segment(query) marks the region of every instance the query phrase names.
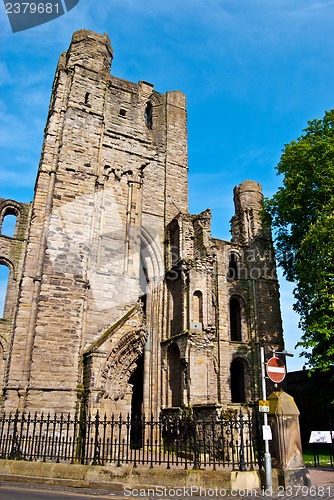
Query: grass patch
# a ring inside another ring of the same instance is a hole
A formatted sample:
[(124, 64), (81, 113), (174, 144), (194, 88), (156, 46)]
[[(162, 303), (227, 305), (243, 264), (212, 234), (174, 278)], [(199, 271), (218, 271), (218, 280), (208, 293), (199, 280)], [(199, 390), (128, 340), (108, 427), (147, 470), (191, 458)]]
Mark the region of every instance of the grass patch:
[[(304, 462), (306, 466), (312, 466), (316, 465), (323, 466), (331, 466), (331, 454), (330, 445), (318, 445), (314, 448), (309, 446), (303, 448), (303, 456)], [(316, 463), (314, 456), (314, 449), (316, 452)], [(332, 458), (332, 463), (334, 463), (333, 460)]]

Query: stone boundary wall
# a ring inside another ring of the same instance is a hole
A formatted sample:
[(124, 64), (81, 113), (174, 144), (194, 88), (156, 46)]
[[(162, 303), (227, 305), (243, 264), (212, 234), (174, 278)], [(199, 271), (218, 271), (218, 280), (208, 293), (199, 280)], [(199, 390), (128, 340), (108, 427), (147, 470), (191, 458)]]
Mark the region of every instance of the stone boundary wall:
[[(250, 471), (244, 472), (221, 470), (193, 470), (167, 469), (159, 467), (153, 468), (134, 467), (124, 466), (120, 467), (112, 466), (99, 466), (37, 462), (27, 462), (12, 460), (0, 460), (0, 481), (5, 481), (31, 483), (101, 489), (122, 491), (125, 487), (129, 488), (154, 488), (158, 487), (177, 488), (190, 487), (223, 489), (227, 491), (234, 490), (250, 489), (259, 490), (261, 486), (260, 475), (259, 471)], [(277, 477), (274, 477), (274, 489), (277, 484)]]

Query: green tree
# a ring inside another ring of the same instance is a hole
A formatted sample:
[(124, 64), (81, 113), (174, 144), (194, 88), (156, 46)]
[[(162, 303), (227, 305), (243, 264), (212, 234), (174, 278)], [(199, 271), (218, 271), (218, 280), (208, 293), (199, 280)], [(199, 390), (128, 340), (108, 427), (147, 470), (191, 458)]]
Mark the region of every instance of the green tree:
[(278, 173), (283, 175), (283, 185), (271, 199), (265, 201), (265, 209), (271, 218), (271, 222), (276, 235), (276, 243), (278, 263), (282, 266), (287, 280), (295, 282), (294, 294), (296, 301), (293, 308), (300, 314), (300, 324), (303, 334), (298, 344), (304, 348), (303, 354), (311, 367), (327, 371), (334, 362), (334, 151), (334, 110), (327, 112), (322, 120), (316, 119), (309, 122), (301, 137), (285, 146), (279, 163), (276, 168)]

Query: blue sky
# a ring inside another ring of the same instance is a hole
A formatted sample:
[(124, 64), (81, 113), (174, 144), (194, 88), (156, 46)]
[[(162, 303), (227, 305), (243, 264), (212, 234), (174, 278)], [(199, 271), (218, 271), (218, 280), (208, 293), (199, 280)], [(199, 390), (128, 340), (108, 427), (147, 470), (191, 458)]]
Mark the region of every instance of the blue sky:
[[(0, 197), (27, 202), (32, 199), (54, 73), (60, 52), (67, 50), (73, 31), (83, 28), (109, 34), (114, 50), (113, 75), (132, 81), (147, 80), (160, 92), (177, 89), (186, 94), (188, 106), (190, 211), (195, 214), (210, 206), (213, 212), (213, 236), (229, 240), (229, 221), (233, 213), (233, 187), (248, 178), (261, 182), (265, 196), (271, 197), (282, 181), (274, 171), (284, 145), (300, 136), (309, 119), (320, 118), (334, 106), (334, 0), (293, 0), (168, 0), (110, 0), (106, 2), (80, 0), (79, 4), (67, 14), (39, 27), (13, 34), (2, 3), (0, 9), (0, 143), (1, 151), (0, 174)], [(286, 348), (292, 352), (300, 334), (297, 327), (298, 319), (292, 311), (292, 285), (281, 280), (281, 292)], [(296, 355), (288, 364), (290, 371), (303, 367), (303, 360)]]

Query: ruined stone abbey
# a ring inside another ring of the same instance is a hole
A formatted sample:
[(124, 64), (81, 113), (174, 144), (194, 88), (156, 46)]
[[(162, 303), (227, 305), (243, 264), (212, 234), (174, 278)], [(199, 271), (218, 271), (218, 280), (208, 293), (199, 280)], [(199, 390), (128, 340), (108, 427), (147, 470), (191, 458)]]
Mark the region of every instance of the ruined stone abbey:
[(10, 269), (3, 316), (0, 320), (0, 378), (2, 410), (15, 410), (76, 413), (83, 408), (91, 412), (158, 415), (161, 410), (186, 407), (209, 412), (255, 402), (260, 396), (260, 348), (283, 350), (283, 341), (278, 288), (270, 229), (263, 227), (261, 216), (262, 198), (261, 185), (249, 180), (234, 188), (235, 214), (231, 222), (232, 240), (224, 241), (212, 238), (210, 209), (194, 216), (188, 212), (187, 112), (185, 96), (179, 90), (160, 94), (148, 82), (131, 83), (110, 74), (113, 53), (108, 36), (82, 30), (74, 33), (68, 52), (61, 54), (55, 76), (33, 202), (27, 204), (0, 198), (0, 229), (7, 215), (16, 216), (15, 232), (10, 236), (0, 232), (0, 264)]

